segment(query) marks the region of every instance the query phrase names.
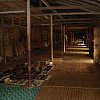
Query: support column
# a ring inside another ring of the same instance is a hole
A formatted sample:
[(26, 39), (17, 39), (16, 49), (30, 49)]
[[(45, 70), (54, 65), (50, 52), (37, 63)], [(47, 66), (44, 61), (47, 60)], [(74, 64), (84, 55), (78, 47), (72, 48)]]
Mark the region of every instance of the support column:
[(94, 36), (93, 32), (93, 28), (90, 28), (89, 31), (89, 39), (90, 37), (89, 42), (90, 40), (89, 49), (89, 54), (92, 59), (94, 55), (94, 41), (93, 36), (94, 38), (93, 34)]
[(66, 51), (66, 26), (64, 24), (64, 54)]
[(51, 48), (51, 61), (53, 65), (53, 17), (54, 16), (50, 15), (50, 36)]
[(74, 32), (73, 35), (73, 47), (75, 42)]
[(61, 56), (63, 56), (63, 26), (61, 22)]
[(68, 31), (67, 27), (65, 27), (66, 33), (66, 49), (68, 45), (68, 33), (67, 35)]
[(98, 25), (98, 27), (97, 25), (94, 29), (94, 63), (99, 64), (100, 64), (100, 21)]
[(1, 47), (2, 49), (2, 37), (1, 28), (0, 26), (0, 58), (2, 53), (1, 52), (2, 52)]
[(4, 22), (4, 18), (2, 18), (2, 25), (1, 29), (2, 27), (1, 33), (2, 31), (2, 54), (4, 61), (5, 65), (6, 63), (6, 58), (5, 45), (5, 35), (6, 37), (5, 31)]
[(71, 46), (73, 46), (74, 36), (73, 32), (70, 33), (71, 37)]
[(27, 36), (28, 50), (28, 71), (29, 77), (28, 81), (28, 85), (30, 88), (32, 84), (31, 83), (31, 41), (30, 37), (31, 33), (31, 27), (30, 18), (31, 20), (30, 15), (30, 0), (27, 0)]
[(2, 26), (0, 26), (0, 57), (3, 57), (3, 30), (2, 32), (3, 28), (3, 17), (2, 20), (2, 24), (1, 22)]

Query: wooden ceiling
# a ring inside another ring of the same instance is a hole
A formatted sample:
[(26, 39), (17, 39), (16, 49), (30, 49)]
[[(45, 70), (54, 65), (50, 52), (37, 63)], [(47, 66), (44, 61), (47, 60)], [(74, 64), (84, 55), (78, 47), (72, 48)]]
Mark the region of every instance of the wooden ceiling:
[[(32, 24), (36, 25), (37, 24), (48, 24), (50, 19), (49, 18), (51, 14), (54, 15), (54, 23), (62, 23), (67, 25), (68, 26), (92, 26), (97, 25), (95, 24), (99, 21), (100, 15), (100, 0), (31, 0), (31, 16)], [(16, 17), (20, 17), (20, 18), (25, 20), (26, 18), (26, 0), (0, 0), (0, 17), (6, 17), (4, 16), (10, 17), (8, 16)]]

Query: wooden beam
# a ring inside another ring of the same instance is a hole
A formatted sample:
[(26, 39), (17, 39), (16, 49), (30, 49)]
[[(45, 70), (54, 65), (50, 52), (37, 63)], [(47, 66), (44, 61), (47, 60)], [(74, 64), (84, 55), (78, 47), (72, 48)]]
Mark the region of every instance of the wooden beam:
[[(64, 12), (66, 13), (49, 13), (45, 14), (47, 13), (43, 14), (45, 13), (41, 14), (38, 14), (30, 15), (34, 17), (35, 16), (39, 16), (52, 15), (100, 15), (100, 12), (68, 12), (70, 13)], [(25, 14), (25, 10), (21, 10), (17, 11), (8, 11), (0, 12), (0, 14), (16, 14), (19, 13), (17, 14), (21, 13), (23, 14), (24, 12)]]
[(59, 22), (72, 21), (90, 21), (95, 20), (99, 20), (99, 18), (68, 18), (68, 19), (56, 20), (53, 21), (55, 22)]
[[(52, 6), (46, 7), (35, 7), (34, 10), (51, 10), (64, 9), (82, 9), (88, 11), (93, 11), (91, 7), (91, 10), (89, 10), (90, 8), (86, 6), (81, 6), (77, 5), (79, 6), (72, 5), (66, 6), (67, 5), (63, 6), (54, 6), (50, 7)], [(98, 9), (99, 9), (99, 8), (98, 7)]]
[(5, 2), (11, 1), (9, 2), (14, 1), (21, 1), (19, 0), (0, 0), (0, 2), (2, 2), (7, 1)]
[(81, 7), (77, 6), (52, 6), (48, 7), (35, 7), (34, 10), (54, 10), (57, 9), (55, 10), (64, 9), (79, 9), (83, 7), (79, 6)]
[[(54, 20), (53, 19), (54, 24), (53, 25), (57, 24), (63, 22), (61, 23), (66, 22), (77, 22), (75, 21), (80, 22), (86, 22), (90, 21), (88, 22), (92, 21), (90, 22), (94, 21), (98, 21), (100, 19), (98, 18), (67, 18), (69, 19), (64, 19), (60, 20), (62, 19)], [(43, 20), (40, 22), (44, 24), (37, 23), (44, 26), (45, 25), (50, 25), (49, 22), (50, 21)]]
[(27, 0), (27, 35), (28, 49), (28, 71), (29, 77), (28, 81), (28, 85), (30, 88), (32, 84), (31, 81), (31, 37), (30, 39), (31, 32), (31, 28), (30, 15), (30, 0)]
[[(16, 1), (12, 2), (7, 3), (9, 2), (0, 2), (2, 3), (0, 4), (5, 6), (1, 8), (5, 8), (4, 7), (8, 8), (8, 10), (14, 9), (12, 10), (22, 9), (26, 11), (26, 7), (27, 9), (26, 5), (26, 1), (24, 0), (19, 0), (21, 1), (16, 2), (18, 1), (14, 2)], [(37, 11), (35, 11), (33, 6), (31, 6), (31, 13), (37, 13)], [(38, 16), (34, 17), (36, 16), (33, 17), (37, 20), (41, 19), (39, 18), (41, 17), (36, 17)], [(38, 13), (41, 13), (41, 11), (38, 11)], [(26, 18), (26, 13), (25, 16)]]
[[(87, 7), (93, 11), (100, 11), (100, 10), (99, 6), (94, 6), (88, 3), (80, 1), (76, 1), (76, 3), (80, 4), (80, 7), (82, 5)], [(75, 2), (75, 1), (74, 0), (74, 2)]]
[(67, 13), (68, 12), (64, 13), (49, 13), (45, 14), (47, 13), (43, 14), (36, 14), (30, 16), (39, 16), (52, 15), (100, 15), (100, 12), (71, 12)]
[(100, 3), (99, 3), (95, 1), (87, 0), (89, 1), (85, 0), (81, 0), (88, 3), (89, 3), (93, 5), (98, 6), (100, 7)]
[(72, 21), (68, 22), (63, 22), (63, 24), (67, 24), (74, 23), (96, 23), (96, 21), (78, 21), (80, 22), (77, 21), (73, 22), (75, 21), (70, 22)]
[(53, 64), (53, 17), (54, 16), (50, 15), (50, 36), (51, 48), (51, 61)]
[(70, 27), (67, 26), (67, 30), (70, 29), (88, 29), (90, 27), (84, 27), (86, 26), (82, 27), (80, 26), (76, 27), (78, 26)]
[[(79, 9), (91, 12), (92, 10), (87, 7), (82, 5), (80, 6), (80, 4), (77, 3), (75, 3), (71, 1), (63, 1), (63, 2), (62, 1), (57, 1), (57, 3), (63, 4), (63, 5), (68, 5), (68, 4), (73, 5), (77, 7), (79, 7)], [(80, 8), (81, 7), (81, 8)]]
[(4, 11), (0, 12), (0, 14), (14, 14), (25, 13), (25, 10), (20, 10), (18, 11)]
[(47, 1), (45, 0), (41, 0), (48, 8), (49, 6), (49, 5)]
[[(49, 3), (45, 0), (40, 0), (48, 7), (50, 7)], [(56, 13), (58, 12), (56, 10), (52, 10), (53, 13), (57, 12)], [(63, 18), (60, 14), (59, 16), (58, 14), (59, 18), (63, 19)]]

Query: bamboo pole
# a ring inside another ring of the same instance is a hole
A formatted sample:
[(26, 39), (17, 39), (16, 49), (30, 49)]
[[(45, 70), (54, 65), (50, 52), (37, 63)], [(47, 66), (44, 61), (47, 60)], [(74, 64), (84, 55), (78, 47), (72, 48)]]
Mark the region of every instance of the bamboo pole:
[(51, 61), (53, 65), (53, 17), (54, 16), (50, 15), (50, 36), (51, 48)]
[(30, 88), (32, 84), (31, 83), (31, 41), (30, 37), (31, 33), (31, 29), (30, 16), (30, 0), (27, 0), (27, 35), (28, 49), (28, 71), (29, 77), (28, 81), (28, 85)]

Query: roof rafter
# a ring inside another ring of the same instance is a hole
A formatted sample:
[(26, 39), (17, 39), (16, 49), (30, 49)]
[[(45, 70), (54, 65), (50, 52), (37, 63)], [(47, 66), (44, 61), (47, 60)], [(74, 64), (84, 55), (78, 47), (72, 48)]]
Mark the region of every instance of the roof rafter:
[[(80, 6), (84, 6), (88, 7), (89, 10), (96, 11), (100, 11), (100, 8), (96, 6), (94, 6), (90, 4), (80, 1), (76, 0), (77, 1), (73, 0), (69, 0), (69, 1), (80, 5)], [(66, 1), (66, 3), (67, 3), (67, 2)]]
[(67, 1), (66, 3), (66, 1), (62, 2), (60, 1), (56, 1), (59, 3), (64, 5), (71, 4), (68, 6), (72, 6), (73, 5), (79, 7), (79, 9), (91, 12), (91, 11), (93, 11), (88, 8), (84, 7), (83, 8), (81, 4), (82, 9), (81, 7), (80, 9), (80, 5), (72, 2)]
[(100, 3), (98, 3), (94, 1), (88, 0), (89, 1), (85, 0), (81, 0), (81, 1), (89, 3), (93, 5), (98, 6), (100, 7)]
[[(49, 3), (45, 0), (40, 0), (48, 7), (50, 7)], [(63, 19), (64, 18), (60, 15), (59, 14), (59, 18)], [(56, 12), (57, 14), (57, 11), (55, 11), (57, 10), (51, 11), (55, 13)]]

